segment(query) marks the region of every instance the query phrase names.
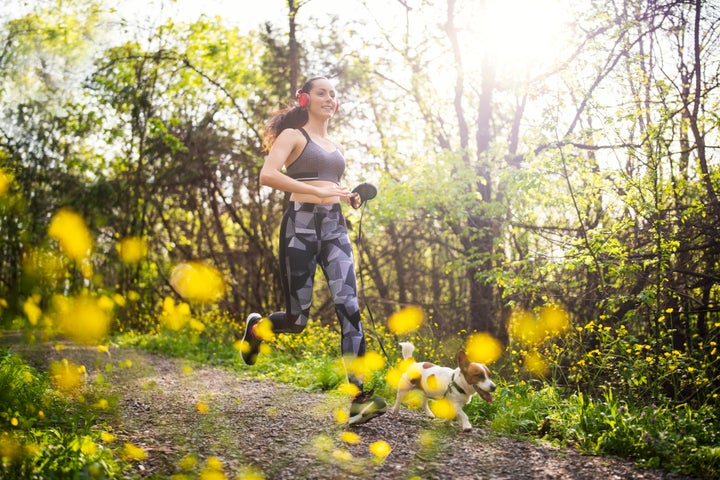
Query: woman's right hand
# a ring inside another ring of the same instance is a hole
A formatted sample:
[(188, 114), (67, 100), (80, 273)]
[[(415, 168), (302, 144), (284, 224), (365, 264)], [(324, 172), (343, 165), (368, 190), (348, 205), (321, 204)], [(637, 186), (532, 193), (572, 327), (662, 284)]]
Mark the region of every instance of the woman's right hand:
[(354, 194), (345, 186), (332, 184), (334, 185), (329, 185), (317, 186), (317, 191), (316, 195), (319, 197), (339, 197), (342, 199), (348, 199)]

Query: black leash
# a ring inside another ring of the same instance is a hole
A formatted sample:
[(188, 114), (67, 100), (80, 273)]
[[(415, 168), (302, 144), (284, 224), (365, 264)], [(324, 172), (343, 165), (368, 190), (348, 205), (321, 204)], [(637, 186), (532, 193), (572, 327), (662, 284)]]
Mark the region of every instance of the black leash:
[[(364, 278), (362, 264), (362, 223), (368, 199), (374, 198), (376, 191), (371, 190), (371, 194), (367, 198), (363, 198), (363, 191), (359, 191), (362, 199), (361, 213), (358, 225), (358, 234), (356, 238), (356, 242), (358, 250), (359, 259), (358, 260), (358, 270), (360, 278), (361, 289), (363, 293), (363, 298), (367, 312), (372, 324), (375, 337), (383, 353), (389, 361), (390, 357), (386, 351), (378, 333), (374, 317), (365, 293)], [(363, 185), (370, 185), (365, 183), (357, 187), (352, 191), (356, 191)]]

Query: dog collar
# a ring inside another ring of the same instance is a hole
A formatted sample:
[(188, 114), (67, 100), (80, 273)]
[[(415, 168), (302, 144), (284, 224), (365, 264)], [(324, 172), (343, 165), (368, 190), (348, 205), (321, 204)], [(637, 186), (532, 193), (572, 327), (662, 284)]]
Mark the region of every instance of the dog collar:
[(453, 372), (451, 379), (451, 381), (447, 388), (446, 393), (445, 391), (444, 397), (448, 395), (450, 391), (451, 388), (454, 387), (458, 390), (458, 392), (464, 395), (467, 393), (456, 383), (454, 379), (455, 377), (455, 372)]

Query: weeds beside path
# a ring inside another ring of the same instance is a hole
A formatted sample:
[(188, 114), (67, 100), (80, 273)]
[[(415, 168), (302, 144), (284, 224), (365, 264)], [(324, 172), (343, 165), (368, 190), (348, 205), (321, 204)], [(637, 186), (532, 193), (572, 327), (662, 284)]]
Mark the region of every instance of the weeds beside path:
[[(467, 479), (524, 480), (537, 479), (672, 480), (689, 478), (680, 475), (637, 469), (629, 462), (608, 458), (584, 456), (571, 450), (561, 450), (493, 436), (481, 427), (464, 434), (454, 425), (426, 418), (418, 412), (403, 409), (397, 419), (386, 415), (351, 430), (361, 438), (358, 444), (344, 444), (340, 437), (345, 428), (334, 421), (334, 410), (344, 407), (346, 400), (332, 395), (306, 392), (268, 380), (254, 380), (223, 369), (189, 365), (183, 361), (129, 349), (111, 349), (109, 354), (101, 354), (90, 348), (69, 346), (60, 352), (49, 346), (17, 344), (12, 348), (37, 367), (45, 369), (50, 360), (64, 358), (86, 366), (90, 381), (100, 373), (107, 379), (100, 387), (115, 407), (101, 414), (101, 418), (117, 437), (118, 444), (129, 442), (144, 449), (148, 456), (145, 460), (133, 462), (126, 478), (170, 478), (173, 474), (186, 473), (193, 479), (209, 457), (218, 457), (228, 479), (259, 471), (267, 479), (408, 479), (414, 476), (423, 479)], [(385, 440), (393, 450), (382, 462), (369, 452), (369, 445), (379, 440)], [(194, 468), (188, 458), (198, 459)]]

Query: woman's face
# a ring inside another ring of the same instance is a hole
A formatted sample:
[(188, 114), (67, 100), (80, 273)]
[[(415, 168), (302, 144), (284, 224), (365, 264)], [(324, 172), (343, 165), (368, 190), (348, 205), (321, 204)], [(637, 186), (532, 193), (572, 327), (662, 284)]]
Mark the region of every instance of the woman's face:
[(314, 113), (327, 116), (332, 117), (336, 111), (337, 102), (335, 89), (329, 80), (325, 78), (320, 78), (313, 81), (309, 94), (310, 95), (309, 110)]

